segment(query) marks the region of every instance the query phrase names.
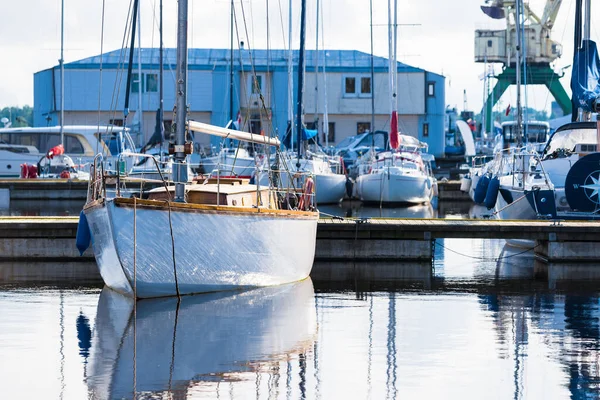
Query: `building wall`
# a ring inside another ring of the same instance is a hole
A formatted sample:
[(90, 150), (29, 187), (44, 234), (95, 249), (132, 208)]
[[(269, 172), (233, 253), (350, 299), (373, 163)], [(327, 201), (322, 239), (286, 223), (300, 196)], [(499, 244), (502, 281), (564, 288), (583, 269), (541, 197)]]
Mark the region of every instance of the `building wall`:
[[(314, 113), (315, 103), (318, 96), (319, 108), (322, 112), (325, 102), (325, 78), (327, 82), (327, 105), (329, 114), (354, 114), (371, 115), (371, 96), (358, 94), (350, 95), (345, 94), (345, 77), (357, 77), (357, 86), (360, 87), (360, 77), (370, 77), (370, 72), (354, 72), (340, 73), (327, 73), (326, 79), (321, 72), (317, 77), (315, 73), (307, 73), (306, 76), (304, 108), (306, 113)], [(420, 72), (398, 73), (398, 113), (406, 115), (425, 114), (425, 72)], [(375, 73), (374, 82), (371, 89), (375, 96), (375, 114), (391, 114), (389, 77), (388, 73)], [(318, 82), (318, 91), (315, 91), (315, 87)]]

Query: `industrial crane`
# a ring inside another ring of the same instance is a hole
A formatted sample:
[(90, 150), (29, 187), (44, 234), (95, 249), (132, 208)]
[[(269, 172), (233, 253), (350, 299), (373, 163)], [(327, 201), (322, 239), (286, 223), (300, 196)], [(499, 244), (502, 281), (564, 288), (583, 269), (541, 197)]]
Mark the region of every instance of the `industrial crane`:
[[(546, 0), (545, 7), (541, 18), (530, 8), (529, 4), (523, 4), (523, 15), (522, 19), (524, 47), (521, 52), (522, 60), (527, 63), (527, 85), (546, 85), (565, 115), (570, 114), (572, 107), (571, 101), (559, 80), (564, 75), (556, 73), (550, 64), (562, 55), (562, 45), (549, 37), (555, 22), (562, 0)], [(503, 63), (502, 73), (496, 76), (497, 82), (492, 91), (488, 96), (484, 106), (486, 115), (490, 115), (495, 104), (510, 85), (516, 84), (517, 37), (516, 32), (516, 0), (486, 0), (486, 5), (481, 7), (483, 12), (491, 18), (506, 20), (506, 30), (475, 30), (475, 62)], [(492, 123), (491, 119), (487, 117), (485, 130), (490, 133)]]

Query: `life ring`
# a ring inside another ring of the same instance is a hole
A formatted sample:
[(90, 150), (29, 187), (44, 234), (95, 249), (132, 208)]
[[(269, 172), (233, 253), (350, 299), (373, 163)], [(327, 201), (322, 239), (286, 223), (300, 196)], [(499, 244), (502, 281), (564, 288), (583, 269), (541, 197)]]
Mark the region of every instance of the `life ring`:
[(299, 210), (309, 210), (312, 203), (311, 198), (314, 193), (314, 183), (313, 178), (307, 177), (303, 187), (303, 191), (299, 203)]

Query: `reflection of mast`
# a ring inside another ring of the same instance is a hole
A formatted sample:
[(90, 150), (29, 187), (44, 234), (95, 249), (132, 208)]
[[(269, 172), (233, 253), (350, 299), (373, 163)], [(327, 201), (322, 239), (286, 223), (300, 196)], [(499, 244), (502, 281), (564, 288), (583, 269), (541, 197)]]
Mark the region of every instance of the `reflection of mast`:
[(372, 385), (371, 379), (372, 361), (373, 335), (373, 295), (371, 292), (370, 296), (369, 311), (369, 323), (368, 346), (368, 361), (367, 380), (367, 384), (368, 392), (367, 398), (371, 398), (371, 393)]
[(60, 310), (59, 314), (60, 336), (60, 345), (59, 349), (60, 359), (60, 380), (61, 386), (60, 395), (60, 399), (63, 399), (64, 395), (65, 384), (64, 369), (65, 364), (64, 345), (64, 294), (62, 290), (60, 292)]
[(388, 311), (388, 326), (387, 349), (387, 368), (386, 372), (387, 378), (386, 384), (387, 390), (386, 398), (396, 399), (396, 371), (397, 367), (396, 362), (396, 329), (395, 296), (395, 292), (391, 292), (390, 295)]
[(306, 369), (307, 365), (306, 358), (306, 354), (303, 352), (298, 355), (299, 361), (299, 387), (302, 399), (306, 399)]

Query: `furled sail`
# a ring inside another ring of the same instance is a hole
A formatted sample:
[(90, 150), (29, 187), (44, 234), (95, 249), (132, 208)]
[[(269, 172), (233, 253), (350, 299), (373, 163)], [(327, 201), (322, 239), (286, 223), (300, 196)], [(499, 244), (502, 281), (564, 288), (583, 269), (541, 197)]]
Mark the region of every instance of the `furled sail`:
[(600, 61), (596, 44), (593, 40), (582, 40), (582, 46), (575, 52), (571, 82), (571, 86), (574, 105), (588, 112), (598, 112), (600, 107), (597, 104), (600, 94)]

